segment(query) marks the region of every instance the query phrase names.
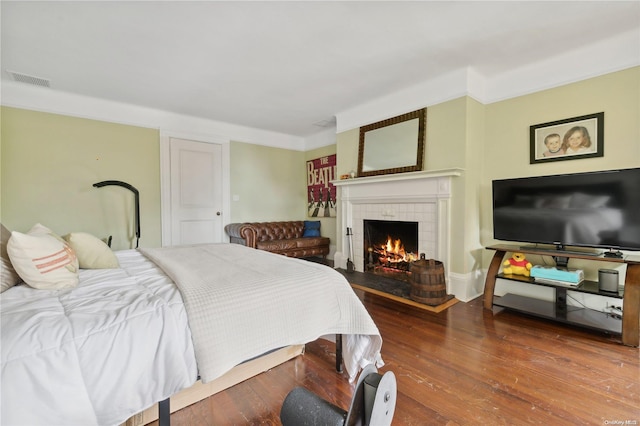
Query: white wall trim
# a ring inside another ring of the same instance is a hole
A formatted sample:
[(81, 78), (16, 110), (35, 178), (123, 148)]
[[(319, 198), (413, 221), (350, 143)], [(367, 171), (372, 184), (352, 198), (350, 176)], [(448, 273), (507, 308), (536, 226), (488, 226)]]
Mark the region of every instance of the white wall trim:
[(448, 275), (447, 290), (448, 294), (454, 294), (457, 299), (463, 302), (468, 302), (483, 295), (484, 282), (485, 280), (486, 270), (484, 274), (472, 272), (464, 274), (451, 272)]
[[(485, 105), (496, 102), (588, 79), (640, 65), (640, 28), (573, 50), (560, 56), (554, 56), (538, 62), (526, 65), (492, 77), (486, 77), (473, 68), (463, 68), (408, 88), (377, 98), (336, 114), (337, 124), (337, 132), (343, 132), (388, 118), (464, 96), (470, 96)], [(577, 63), (581, 66), (570, 66)]]
[(308, 151), (326, 146), (336, 144), (336, 130), (335, 126), (333, 126), (314, 134), (306, 137), (304, 145), (304, 151)]
[[(486, 81), (487, 89), (485, 95), (479, 99), (483, 104), (488, 104), (549, 89), (619, 71), (640, 65), (640, 28), (574, 50), (559, 56), (554, 56), (538, 62), (517, 68), (508, 72), (492, 77)], [(580, 66), (572, 66), (568, 64), (580, 64)]]
[(172, 129), (178, 132), (192, 133), (204, 135), (219, 135), (230, 140), (287, 149), (300, 151), (304, 150), (305, 139), (301, 137), (201, 118), (178, 114), (165, 111), (102, 99), (68, 93), (17, 82), (2, 80), (2, 95), (1, 104), (5, 106), (76, 117), (156, 129)]
[(429, 105), (433, 105), (467, 95), (468, 89), (468, 69), (460, 69), (455, 71), (419, 84), (370, 101), (351, 109), (340, 112), (336, 115), (336, 129), (338, 133), (399, 115), (422, 108)]

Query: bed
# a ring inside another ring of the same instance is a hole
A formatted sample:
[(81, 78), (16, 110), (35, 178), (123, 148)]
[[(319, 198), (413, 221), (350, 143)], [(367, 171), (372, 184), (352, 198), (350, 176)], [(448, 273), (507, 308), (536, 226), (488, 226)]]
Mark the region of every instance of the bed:
[(1, 294), (1, 425), (28, 424), (102, 425), (135, 424), (131, 419), (153, 405), (178, 393), (183, 394), (194, 386), (212, 386), (235, 370), (253, 366), (242, 374), (254, 374), (270, 366), (259, 361), (283, 352), (286, 359), (299, 353), (297, 348), (322, 336), (336, 334), (344, 336), (343, 363), (352, 381), (362, 367), (371, 363), (382, 365), (380, 354), (382, 340), (373, 321), (342, 275), (326, 266), (232, 244), (206, 245), (115, 251), (119, 267), (111, 269), (80, 269), (78, 286), (69, 289), (51, 290), (35, 289), (23, 284), (12, 287)]

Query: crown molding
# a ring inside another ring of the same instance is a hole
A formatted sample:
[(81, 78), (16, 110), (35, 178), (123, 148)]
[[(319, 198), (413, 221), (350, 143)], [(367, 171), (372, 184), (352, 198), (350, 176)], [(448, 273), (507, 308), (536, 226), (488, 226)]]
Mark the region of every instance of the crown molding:
[(9, 81), (2, 81), (2, 105), (5, 106), (103, 121), (135, 126), (158, 129), (162, 132), (183, 133), (208, 135), (230, 140), (300, 151), (304, 149), (305, 139), (301, 137), (217, 121), (173, 113), (156, 109), (85, 96)]
[(592, 78), (640, 65), (640, 28), (579, 48), (560, 56), (555, 56), (489, 77), (482, 74), (472, 67), (457, 70), (422, 83), (372, 100), (336, 114), (336, 129), (339, 133), (418, 109), (434, 105), (464, 96), (469, 96), (485, 105)]

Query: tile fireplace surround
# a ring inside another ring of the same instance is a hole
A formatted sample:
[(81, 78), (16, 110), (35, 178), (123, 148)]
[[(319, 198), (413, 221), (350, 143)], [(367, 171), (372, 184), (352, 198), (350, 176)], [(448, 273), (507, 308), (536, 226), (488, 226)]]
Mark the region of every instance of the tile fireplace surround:
[(450, 256), (451, 238), (450, 210), (452, 195), (452, 178), (462, 175), (462, 169), (438, 170), (440, 171), (415, 172), (332, 181), (340, 192), (339, 216), (341, 220), (338, 233), (342, 239), (342, 251), (334, 254), (334, 263), (336, 267), (345, 269), (349, 252), (349, 243), (346, 234), (346, 227), (352, 227), (353, 259), (355, 270), (364, 273), (364, 255), (363, 220), (407, 221), (418, 222), (418, 253), (425, 253), (427, 259), (432, 258), (443, 262), (447, 276)]

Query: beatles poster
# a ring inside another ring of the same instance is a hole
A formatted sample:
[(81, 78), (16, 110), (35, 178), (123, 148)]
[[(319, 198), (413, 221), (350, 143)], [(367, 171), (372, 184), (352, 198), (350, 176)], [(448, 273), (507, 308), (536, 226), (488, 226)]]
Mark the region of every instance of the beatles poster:
[(307, 161), (307, 181), (308, 213), (308, 217), (336, 217), (336, 187), (329, 182), (336, 178), (336, 154), (318, 158), (313, 160)]

